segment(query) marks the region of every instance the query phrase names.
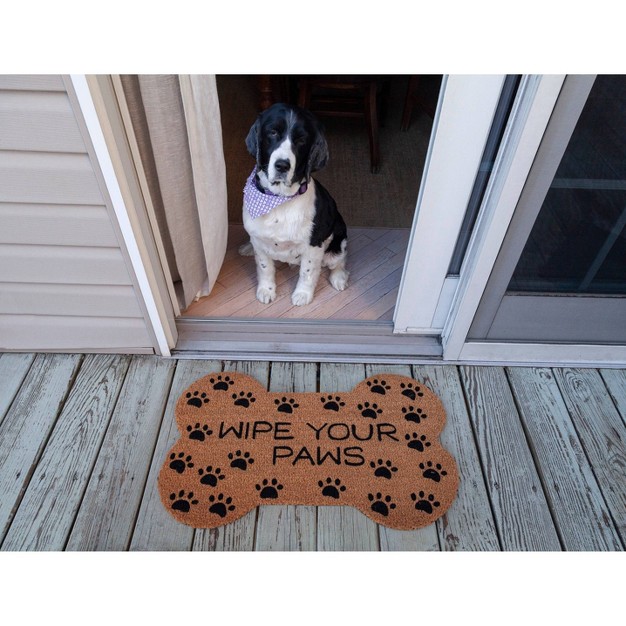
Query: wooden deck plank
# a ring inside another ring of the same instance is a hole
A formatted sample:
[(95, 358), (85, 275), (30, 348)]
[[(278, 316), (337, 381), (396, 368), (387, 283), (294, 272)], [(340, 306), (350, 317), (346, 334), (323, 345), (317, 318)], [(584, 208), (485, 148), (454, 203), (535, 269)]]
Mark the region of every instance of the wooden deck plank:
[[(254, 547), (254, 541), (256, 522), (258, 511), (258, 507), (242, 517), (224, 526), (210, 529), (197, 529), (194, 536), (193, 550), (224, 551), (252, 551)], [(270, 363), (253, 361), (249, 362), (241, 362), (225, 361), (223, 371), (235, 371), (254, 376), (267, 390), (269, 379)]]
[(30, 353), (22, 354), (17, 353), (13, 354), (8, 353), (4, 354), (0, 354), (0, 425), (20, 388), (34, 360), (35, 355)]
[[(318, 510), (317, 543), (317, 551), (379, 551), (379, 541), (377, 524), (354, 508), (347, 506), (320, 506)], [(320, 390), (328, 392), (349, 391), (365, 377), (365, 369), (363, 364), (345, 364), (323, 363), (320, 366)]]
[(178, 362), (169, 394), (163, 419), (135, 526), (130, 545), (130, 551), (187, 551), (191, 549), (194, 535), (194, 529), (175, 520), (162, 504), (157, 485), (158, 475), (167, 455), (168, 451), (181, 436), (176, 425), (174, 410), (177, 400), (187, 387), (200, 378), (212, 372), (221, 371), (222, 365), (220, 361), (197, 360), (186, 360)]
[(449, 510), (436, 522), (442, 551), (500, 551), (500, 544), (476, 445), (462, 387), (457, 368), (453, 366), (413, 366), (414, 377), (419, 380), (439, 396), (446, 412), (447, 422), (441, 437), (442, 445), (455, 457), (460, 477), (460, 483), (456, 499)]
[[(295, 505), (267, 505), (259, 507), (256, 531), (255, 550), (260, 551), (311, 551), (316, 549), (316, 524), (317, 512), (315, 506)], [(317, 388), (317, 367), (315, 363), (295, 363), (273, 362), (271, 372), (269, 390), (275, 392), (315, 392)]]
[(589, 463), (585, 455), (552, 372), (546, 368), (507, 368), (512, 389), (520, 408), (520, 414), (529, 435), (529, 439), (558, 530), (565, 549), (570, 550), (621, 550), (621, 543)]
[(69, 535), (86, 486), (130, 362), (130, 357), (109, 355), (86, 355), (69, 396), (57, 421), (3, 543), (3, 550), (62, 550)]
[[(604, 550), (624, 548), (626, 370), (555, 368), (477, 368), (470, 366), (412, 366), (413, 376), (428, 385), (443, 401), (449, 420), (440, 440), (457, 460), (461, 481), (457, 498), (448, 512), (433, 525), (416, 531), (396, 531), (377, 525), (352, 507), (263, 506), (234, 523), (211, 531), (196, 530), (176, 522), (161, 505), (155, 482), (165, 454), (178, 436), (173, 419), (173, 402), (190, 382), (222, 367), (221, 361), (170, 361), (153, 357), (3, 354), (0, 362), (0, 456), (0, 522), (2, 550), (61, 550), (108, 550), (121, 549), (144, 550), (439, 550), (535, 550), (539, 549)], [(408, 366), (390, 365), (241, 362), (226, 362), (223, 367), (251, 373), (272, 390), (312, 391), (319, 367), (322, 390), (347, 391), (366, 376), (385, 371), (409, 375)]]
[(622, 369), (618, 370), (612, 369), (599, 369), (600, 373), (615, 405), (621, 416), (625, 425), (626, 423), (626, 370)]
[(537, 472), (504, 371), (498, 367), (476, 367), (462, 366), (460, 370), (488, 489), (502, 545), (504, 550), (560, 550), (561, 546)]
[(171, 383), (176, 362), (155, 357), (134, 356), (132, 360), (119, 398), (104, 439), (66, 548), (68, 550), (126, 550), (129, 545), (138, 508), (142, 498), (145, 484)]
[(583, 447), (592, 466), (597, 480), (624, 545), (626, 539), (626, 427), (612, 401), (598, 371), (590, 369), (563, 368), (554, 370), (554, 374)]
[[(379, 538), (381, 551), (436, 551), (440, 550), (436, 525), (432, 524), (416, 530), (406, 531), (392, 529), (382, 525), (378, 525)], [(367, 364), (365, 370), (365, 377), (383, 373), (390, 373), (404, 376), (413, 377), (413, 373), (410, 365), (397, 365)]]
[(37, 355), (34, 360), (22, 385), (0, 427), (0, 542), (4, 538), (47, 440), (71, 387), (81, 362), (81, 355), (50, 355)]

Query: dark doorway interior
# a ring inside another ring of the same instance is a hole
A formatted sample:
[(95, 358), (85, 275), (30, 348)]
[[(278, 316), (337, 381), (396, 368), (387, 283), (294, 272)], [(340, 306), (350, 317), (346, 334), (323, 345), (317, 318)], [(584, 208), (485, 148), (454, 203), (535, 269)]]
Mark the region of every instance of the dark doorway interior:
[[(377, 173), (371, 173), (368, 133), (364, 121), (357, 119), (320, 116), (325, 128), (330, 151), (330, 159), (327, 167), (315, 175), (334, 196), (348, 226), (363, 227), (410, 228), (413, 217), (441, 81), (441, 76), (429, 75), (419, 77), (417, 96), (419, 103), (413, 106), (407, 130), (401, 130), (404, 107), (411, 76), (387, 75), (379, 78), (384, 87), (379, 131), (380, 143), (380, 165)], [(241, 202), (243, 185), (253, 166), (253, 159), (246, 151), (245, 138), (258, 113), (264, 96), (260, 77), (245, 75), (219, 75), (217, 80), (221, 112), (229, 198), (229, 222), (241, 223)], [(297, 101), (297, 77), (273, 77), (273, 99)]]

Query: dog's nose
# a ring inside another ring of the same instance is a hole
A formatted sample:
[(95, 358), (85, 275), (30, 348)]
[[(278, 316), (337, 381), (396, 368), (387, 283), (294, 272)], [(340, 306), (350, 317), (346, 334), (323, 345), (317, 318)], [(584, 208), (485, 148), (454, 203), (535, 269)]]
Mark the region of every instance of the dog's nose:
[(290, 168), (290, 161), (287, 159), (277, 159), (274, 165), (276, 171), (280, 173), (287, 173)]

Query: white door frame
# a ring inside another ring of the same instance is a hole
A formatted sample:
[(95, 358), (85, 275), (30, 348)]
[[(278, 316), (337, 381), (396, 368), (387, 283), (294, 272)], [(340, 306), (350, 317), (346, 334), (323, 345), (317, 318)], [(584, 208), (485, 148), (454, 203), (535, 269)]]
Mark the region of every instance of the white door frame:
[(443, 78), (424, 169), (394, 316), (394, 333), (402, 333), (439, 335), (444, 327), (442, 323), (449, 310), (457, 281), (446, 281), (446, 277), (495, 113), (506, 75), (448, 75)]

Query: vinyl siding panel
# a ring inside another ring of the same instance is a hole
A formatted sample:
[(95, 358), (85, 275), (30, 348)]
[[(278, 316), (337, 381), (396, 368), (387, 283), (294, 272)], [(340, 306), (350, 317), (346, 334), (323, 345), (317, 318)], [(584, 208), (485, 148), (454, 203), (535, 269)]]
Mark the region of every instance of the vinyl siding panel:
[(16, 75), (0, 75), (0, 90), (24, 90), (47, 91), (59, 91), (64, 92), (66, 91), (62, 76), (58, 75)]
[(0, 282), (47, 283), (109, 285), (130, 285), (128, 273), (121, 251), (116, 248), (100, 248), (53, 246), (2, 245), (0, 249)]
[(91, 352), (95, 351), (114, 352), (146, 352), (152, 344), (143, 319), (129, 318), (107, 318), (87, 317), (12, 315), (0, 315), (0, 350), (12, 349), (17, 344), (21, 351), (44, 351)]
[(69, 309), (74, 316), (99, 317), (142, 317), (133, 286), (84, 285), (29, 283), (0, 283), (0, 314), (65, 315)]
[(15, 204), (5, 203), (0, 205), (0, 222), (2, 226), (0, 233), (0, 244), (22, 244), (101, 247), (120, 247), (106, 207), (100, 206), (76, 205), (72, 206), (40, 204)]
[(0, 91), (0, 150), (44, 151), (85, 153), (86, 149), (84, 142), (74, 116), (67, 93), (61, 92)]
[(103, 198), (89, 156), (85, 154), (6, 151), (0, 151), (0, 203), (7, 202), (13, 203), (86, 204), (104, 205)]
[(154, 338), (148, 326), (136, 281), (106, 193), (90, 143), (80, 119), (81, 111), (75, 111), (61, 76), (15, 76), (0, 76), (0, 350), (51, 351), (153, 352)]

